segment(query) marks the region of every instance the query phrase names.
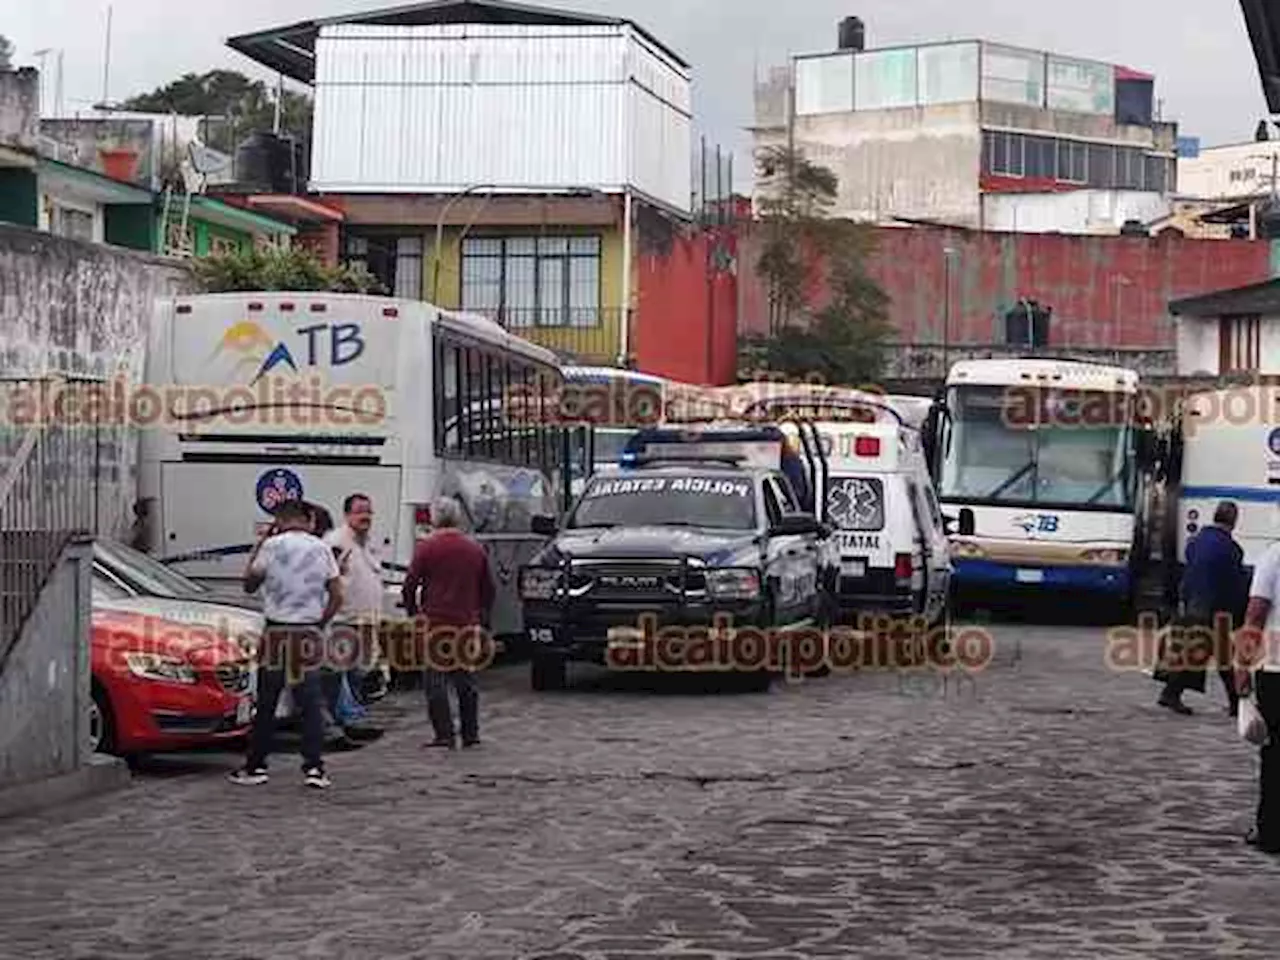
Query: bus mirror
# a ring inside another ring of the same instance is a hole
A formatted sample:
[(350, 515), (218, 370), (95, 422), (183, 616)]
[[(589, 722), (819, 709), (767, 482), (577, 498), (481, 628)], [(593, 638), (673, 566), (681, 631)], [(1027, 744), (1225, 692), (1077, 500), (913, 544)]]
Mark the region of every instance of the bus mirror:
[(537, 535), (547, 537), (554, 537), (558, 530), (558, 525), (554, 517), (546, 515), (536, 515), (531, 518), (531, 531)]
[(954, 536), (957, 532), (956, 527), (958, 522), (957, 518), (953, 516), (943, 516), (943, 531), (946, 536)]

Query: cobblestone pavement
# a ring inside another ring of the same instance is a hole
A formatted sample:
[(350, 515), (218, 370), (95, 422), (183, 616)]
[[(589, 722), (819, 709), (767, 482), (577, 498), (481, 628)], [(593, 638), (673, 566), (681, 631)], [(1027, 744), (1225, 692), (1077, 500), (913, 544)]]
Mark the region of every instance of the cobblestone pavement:
[(483, 677), (483, 748), (444, 756), (421, 749), (428, 733), (420, 700), (407, 694), (380, 708), (390, 730), (382, 742), (331, 758), (332, 791), (305, 793), (294, 756), (277, 756), (270, 785), (235, 789), (220, 776), (235, 760), (220, 754), (156, 767), (123, 792), (0, 826), (0, 956), (8, 958), (448, 958), (567, 960), (643, 958), (963, 958), (1276, 957), (1280, 952), (1280, 864), (1240, 844), (1255, 798), (1256, 754), (1237, 741), (1220, 703), (1189, 696), (1198, 716), (1183, 719), (1157, 709), (1148, 677), (1107, 671), (1097, 628), (997, 626), (997, 661), (973, 683), (911, 682), (889, 674), (835, 676), (762, 693), (704, 691), (588, 672), (565, 694), (532, 695), (519, 665)]

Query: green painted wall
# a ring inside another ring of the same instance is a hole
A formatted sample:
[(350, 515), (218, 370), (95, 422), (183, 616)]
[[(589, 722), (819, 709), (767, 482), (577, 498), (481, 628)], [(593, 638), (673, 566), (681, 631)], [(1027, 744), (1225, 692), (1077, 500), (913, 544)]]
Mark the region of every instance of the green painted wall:
[(152, 207), (148, 205), (133, 205), (113, 204), (104, 206), (104, 238), (107, 243), (128, 248), (153, 252), (157, 251), (157, 226)]
[(18, 168), (0, 168), (0, 220), (35, 228), (38, 224), (38, 194), (37, 175), (35, 171)]

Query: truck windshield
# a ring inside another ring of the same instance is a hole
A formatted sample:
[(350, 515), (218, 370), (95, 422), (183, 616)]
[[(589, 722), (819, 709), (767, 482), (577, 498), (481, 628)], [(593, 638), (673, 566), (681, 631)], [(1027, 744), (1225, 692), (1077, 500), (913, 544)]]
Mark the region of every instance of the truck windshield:
[(591, 483), (567, 525), (571, 529), (629, 526), (674, 526), (747, 531), (756, 528), (756, 511), (753, 482), (748, 478), (737, 476), (677, 475), (673, 476), (626, 478), (596, 478)]
[(948, 401), (953, 417), (953, 435), (943, 464), (941, 497), (994, 504), (1099, 507), (1131, 511), (1135, 491), (1131, 402), (1121, 395), (1058, 390), (1014, 391), (1004, 387), (976, 386), (951, 389)]

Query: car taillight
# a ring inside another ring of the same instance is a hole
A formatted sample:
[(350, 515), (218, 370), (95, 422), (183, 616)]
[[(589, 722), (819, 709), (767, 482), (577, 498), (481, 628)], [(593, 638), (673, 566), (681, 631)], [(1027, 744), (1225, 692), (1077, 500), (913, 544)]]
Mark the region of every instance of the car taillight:
[(895, 555), (895, 578), (899, 580), (908, 580), (912, 577), (914, 568), (912, 555), (907, 553), (900, 553)]
[(419, 526), (429, 526), (431, 523), (431, 512), (429, 506), (419, 506), (415, 508), (414, 517), (415, 524)]
[(855, 455), (861, 457), (879, 457), (880, 453), (880, 441), (879, 437), (858, 436), (855, 441)]

